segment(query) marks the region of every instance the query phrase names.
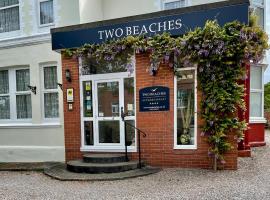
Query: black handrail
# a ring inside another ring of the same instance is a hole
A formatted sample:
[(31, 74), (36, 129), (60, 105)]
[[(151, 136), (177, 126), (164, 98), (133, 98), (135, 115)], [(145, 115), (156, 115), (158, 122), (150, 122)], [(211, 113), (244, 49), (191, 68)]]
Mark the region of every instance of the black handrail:
[(125, 153), (126, 161), (128, 161), (127, 148), (127, 140), (126, 125), (128, 125), (134, 129), (138, 131), (138, 141), (139, 157), (139, 168), (142, 168), (141, 157), (141, 132), (143, 135), (143, 137), (146, 137), (146, 133), (142, 131), (141, 130), (130, 123), (129, 123), (124, 119), (126, 115), (123, 111), (123, 107), (121, 107), (121, 117), (123, 122), (124, 120), (125, 132)]

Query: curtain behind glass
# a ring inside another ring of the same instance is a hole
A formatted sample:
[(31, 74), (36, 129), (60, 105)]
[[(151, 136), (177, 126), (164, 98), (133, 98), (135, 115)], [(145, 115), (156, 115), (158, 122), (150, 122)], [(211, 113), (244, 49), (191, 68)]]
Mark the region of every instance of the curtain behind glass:
[(32, 118), (32, 113), (31, 100), (31, 96), (30, 94), (28, 95), (17, 95), (16, 98), (17, 114), (17, 119), (25, 119)]
[(19, 12), (19, 6), (18, 6), (10, 8), (1, 10), (0, 11), (0, 33), (5, 32), (15, 31), (20, 29)]
[(10, 119), (10, 103), (9, 96), (0, 96), (0, 119)]
[(57, 89), (57, 67), (55, 66), (51, 66), (53, 67), (44, 67), (44, 88), (47, 89)]
[(27, 91), (29, 90), (28, 86), (30, 85), (30, 78), (29, 69), (24, 69), (20, 70), (16, 70), (16, 90), (19, 91)]
[(19, 0), (0, 0), (0, 8), (13, 5), (19, 4)]
[(59, 116), (59, 108), (58, 97), (58, 93), (45, 93), (44, 96), (44, 106), (45, 114), (45, 118), (58, 118)]
[(8, 70), (3, 70), (5, 71), (0, 71), (0, 94), (5, 94), (9, 93), (9, 83)]
[(40, 22), (41, 26), (43, 24), (49, 24), (54, 22), (53, 4), (53, 0), (49, 0), (49, 1), (40, 2)]
[(174, 9), (178, 8), (185, 7), (185, 0), (180, 0), (178, 1), (177, 1), (165, 3), (164, 8), (165, 10)]

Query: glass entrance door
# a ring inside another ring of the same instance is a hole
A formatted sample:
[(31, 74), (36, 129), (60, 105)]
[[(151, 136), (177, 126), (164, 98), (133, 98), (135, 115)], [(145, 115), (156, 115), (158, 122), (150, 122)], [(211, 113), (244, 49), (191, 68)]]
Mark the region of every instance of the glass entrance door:
[(95, 121), (97, 136), (97, 143), (100, 144), (107, 145), (105, 144), (112, 145), (119, 145), (122, 143), (121, 138), (121, 118), (120, 107), (122, 104), (120, 97), (120, 93), (121, 83), (119, 80), (105, 80), (101, 81), (95, 81), (96, 93), (96, 110), (95, 116), (96, 120)]
[[(125, 120), (130, 124), (135, 125), (135, 95), (134, 78), (127, 75), (129, 74), (105, 74), (103, 75), (95, 75), (81, 78), (81, 117), (82, 143), (81, 150), (86, 151), (90, 150), (97, 151), (107, 151), (122, 152), (125, 148), (125, 128), (124, 123), (121, 118), (121, 107), (126, 114)], [(127, 141), (128, 149), (134, 150), (136, 146), (136, 141), (135, 130), (131, 126), (127, 126), (126, 129)]]

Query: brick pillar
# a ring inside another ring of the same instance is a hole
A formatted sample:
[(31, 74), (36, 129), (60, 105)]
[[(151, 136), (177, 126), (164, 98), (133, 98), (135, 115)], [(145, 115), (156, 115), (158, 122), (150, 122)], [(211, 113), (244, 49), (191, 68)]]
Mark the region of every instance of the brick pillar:
[[(79, 68), (78, 59), (74, 58), (68, 58), (63, 55), (62, 56), (62, 67), (63, 81), (62, 79), (63, 87), (63, 98), (64, 102), (63, 106), (64, 114), (64, 128), (65, 134), (64, 132), (65, 140), (65, 151), (66, 161), (81, 158), (81, 153), (80, 151), (81, 141), (80, 108), (80, 98), (79, 75)], [(66, 97), (67, 97), (66, 92), (67, 88), (73, 88), (74, 90), (74, 97), (73, 110), (71, 111), (68, 110), (68, 105)], [(66, 69), (70, 70), (72, 82), (68, 82), (66, 79), (65, 74)]]

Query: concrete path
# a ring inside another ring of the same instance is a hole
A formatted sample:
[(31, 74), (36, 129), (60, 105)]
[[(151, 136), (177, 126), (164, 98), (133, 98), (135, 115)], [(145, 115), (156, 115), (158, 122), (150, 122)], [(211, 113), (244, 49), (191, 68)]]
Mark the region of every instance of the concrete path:
[(0, 200), (8, 200), (13, 199), (19, 200), (23, 199), (27, 200), (44, 199), (62, 200), (77, 199), (75, 200), (84, 199), (129, 199), (162, 199), (166, 200), (173, 199), (209, 200), (214, 199), (220, 200), (223, 199), (266, 200), (270, 200), (270, 132), (267, 130), (267, 146), (253, 149), (252, 158), (239, 158), (239, 169), (236, 171), (221, 171), (215, 172), (208, 170), (169, 169), (164, 170), (156, 174), (138, 178), (117, 181), (97, 182), (63, 182), (52, 179), (38, 172), (0, 172)]

